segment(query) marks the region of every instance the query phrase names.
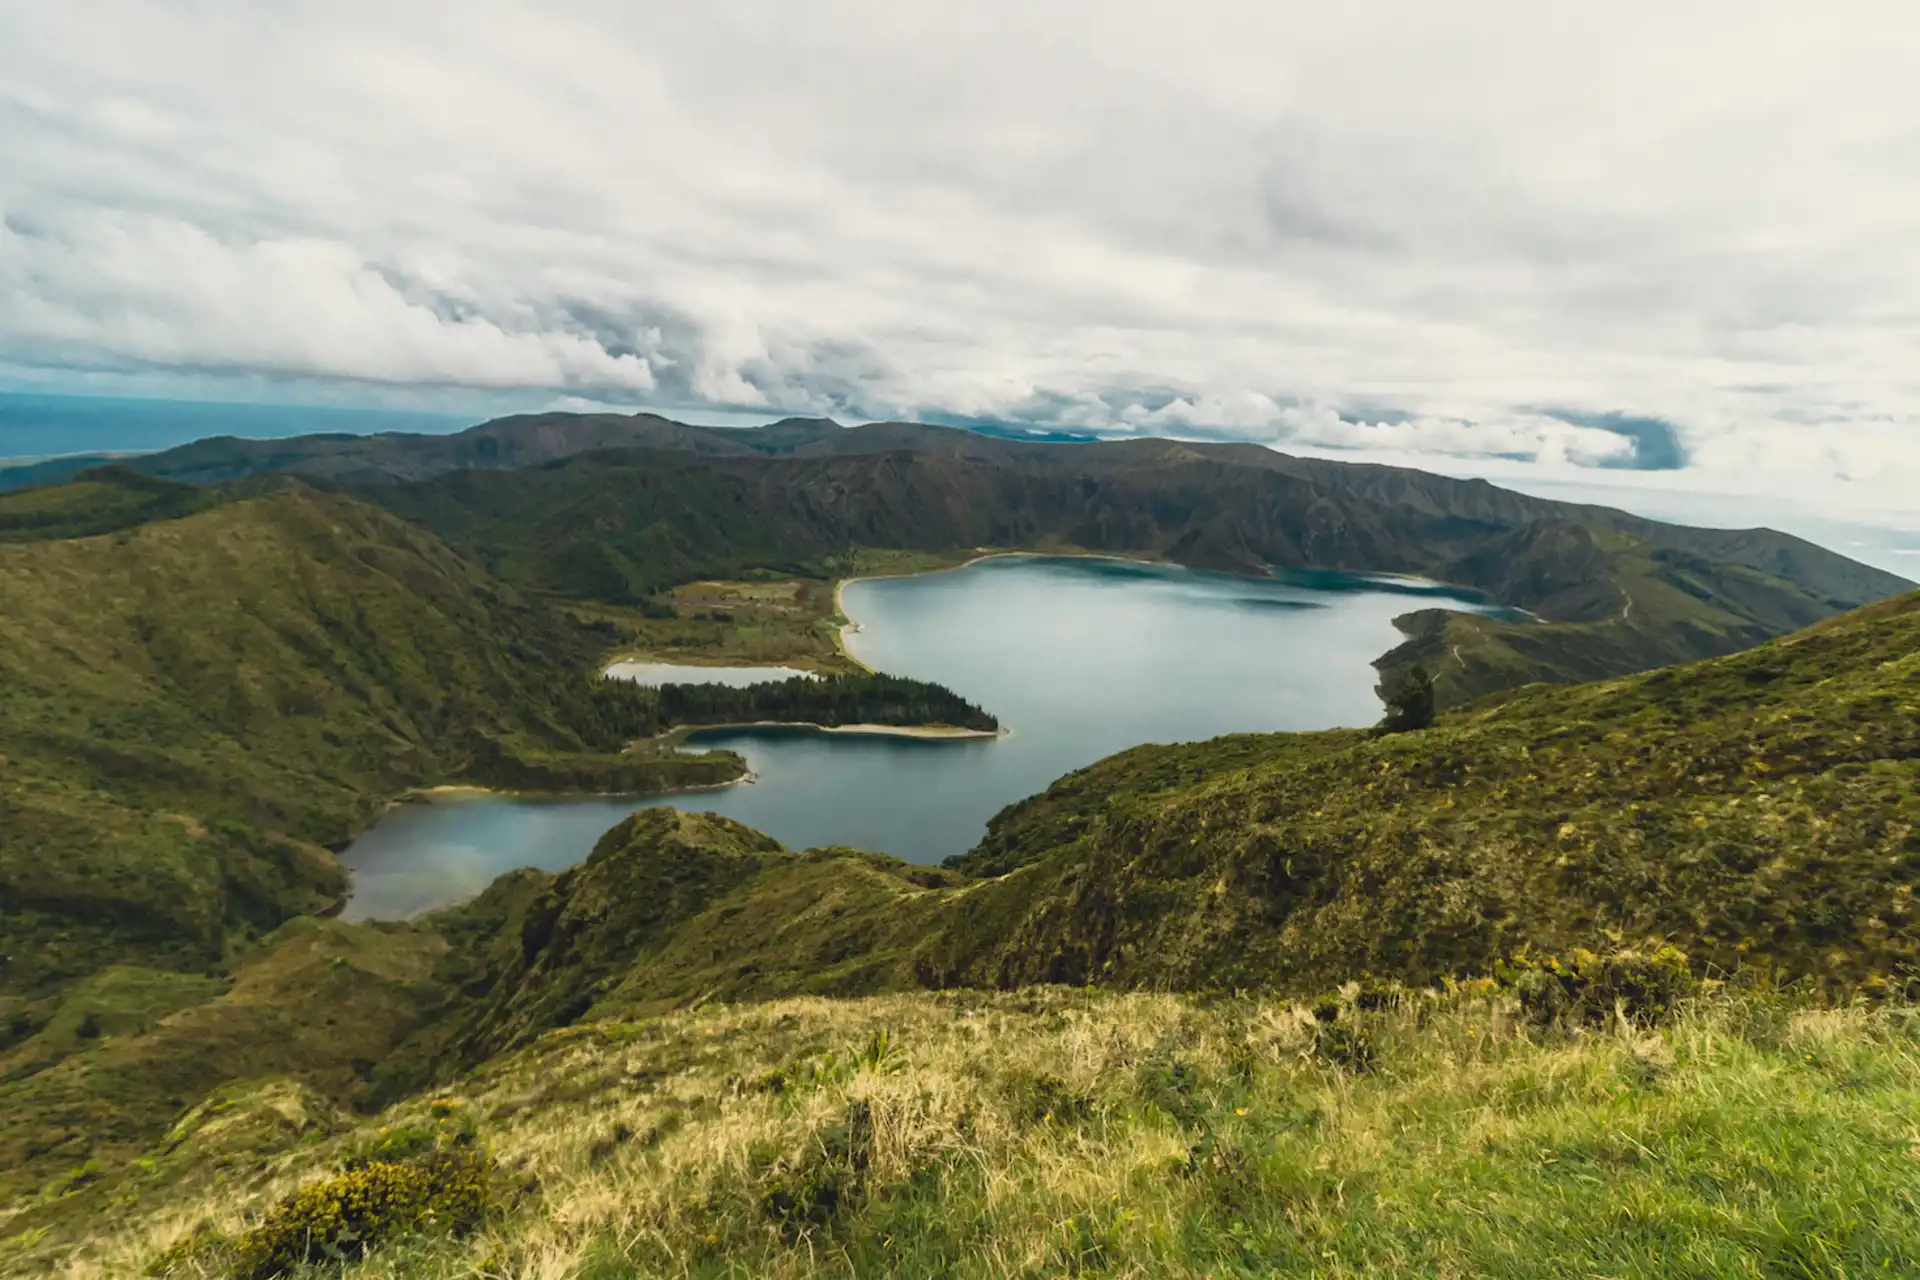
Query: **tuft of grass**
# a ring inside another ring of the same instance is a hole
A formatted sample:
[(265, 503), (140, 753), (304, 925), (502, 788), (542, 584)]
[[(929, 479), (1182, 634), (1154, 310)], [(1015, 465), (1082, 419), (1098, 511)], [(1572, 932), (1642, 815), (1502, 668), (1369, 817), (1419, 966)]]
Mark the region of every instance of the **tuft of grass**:
[(1552, 957), (1507, 968), (1502, 974), (1516, 986), (1523, 1011), (1539, 1022), (1573, 1020), (1594, 1027), (1615, 1018), (1646, 1026), (1666, 1019), (1685, 997), (1697, 991), (1700, 984), (1689, 969), (1686, 956), (1675, 947), (1664, 946), (1645, 953), (1625, 949), (1602, 956), (1578, 947), (1565, 958)]

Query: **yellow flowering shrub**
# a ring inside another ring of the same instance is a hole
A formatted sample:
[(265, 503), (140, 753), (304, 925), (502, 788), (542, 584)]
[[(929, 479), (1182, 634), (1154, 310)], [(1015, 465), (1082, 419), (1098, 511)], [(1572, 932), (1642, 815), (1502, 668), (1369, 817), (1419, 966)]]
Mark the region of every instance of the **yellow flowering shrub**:
[(439, 1150), (408, 1162), (371, 1162), (301, 1189), (277, 1205), (260, 1225), (234, 1239), (231, 1255), (233, 1274), (243, 1280), (271, 1280), (305, 1263), (353, 1260), (386, 1241), (411, 1235), (435, 1233), (462, 1235), (480, 1226), (495, 1205), (495, 1165), (489, 1157), (472, 1150)]

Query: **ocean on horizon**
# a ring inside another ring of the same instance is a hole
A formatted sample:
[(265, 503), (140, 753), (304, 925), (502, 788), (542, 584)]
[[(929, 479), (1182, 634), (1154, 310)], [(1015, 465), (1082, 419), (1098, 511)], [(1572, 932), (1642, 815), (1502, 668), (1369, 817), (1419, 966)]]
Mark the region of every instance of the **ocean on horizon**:
[(0, 391), (0, 464), (82, 454), (126, 454), (152, 452), (212, 436), (275, 438), (324, 433), (366, 435), (388, 432), (443, 434), (461, 430), (482, 419), (474, 414), (369, 408), (63, 395)]

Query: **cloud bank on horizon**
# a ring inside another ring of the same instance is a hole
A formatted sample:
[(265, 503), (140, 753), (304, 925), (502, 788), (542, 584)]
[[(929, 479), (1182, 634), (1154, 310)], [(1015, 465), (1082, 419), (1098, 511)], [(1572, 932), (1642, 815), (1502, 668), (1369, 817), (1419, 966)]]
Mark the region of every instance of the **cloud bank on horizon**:
[(1742, 475), (1770, 488), (1828, 480), (1887, 486), (1920, 471), (1920, 10), (1867, 1), (1663, 0), (1576, 7), (1527, 0), (1251, 5), (1235, 0), (985, 0), (941, 7), (862, 0), (512, 4), (343, 3), (255, 6), (91, 0), (0, 11), (0, 370), (47, 385), (268, 380), (295, 386), (538, 392), (602, 403), (1219, 436), (1389, 456)]

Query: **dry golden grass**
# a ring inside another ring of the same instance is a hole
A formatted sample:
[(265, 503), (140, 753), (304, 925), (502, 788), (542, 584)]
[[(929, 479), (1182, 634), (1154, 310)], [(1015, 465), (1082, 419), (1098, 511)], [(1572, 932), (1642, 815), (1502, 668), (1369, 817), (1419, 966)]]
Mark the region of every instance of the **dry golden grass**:
[[(1573, 1031), (1528, 1025), (1503, 993), (1475, 985), (1365, 1012), (1348, 999), (1331, 1023), (1287, 1003), (1065, 990), (793, 1000), (570, 1028), (483, 1069), (452, 1092), (402, 1103), (377, 1119), (391, 1132), (467, 1116), (511, 1177), (498, 1217), (469, 1239), (417, 1238), (347, 1266), (347, 1277), (910, 1276), (1546, 1275), (1703, 1276), (1915, 1274), (1920, 1265), (1919, 1019), (1908, 1009), (1819, 1009), (1777, 994), (1720, 992), (1694, 1002), (1666, 1027)], [(17, 1269), (78, 1280), (134, 1274), (191, 1233), (238, 1233), (287, 1193), (333, 1171), (370, 1133), (365, 1127), (220, 1169), (218, 1151), (201, 1151), (195, 1176), (109, 1186), (93, 1209), (12, 1248)], [(1356, 1036), (1374, 1051), (1363, 1070), (1341, 1063)], [(215, 1254), (173, 1274), (220, 1275)]]

